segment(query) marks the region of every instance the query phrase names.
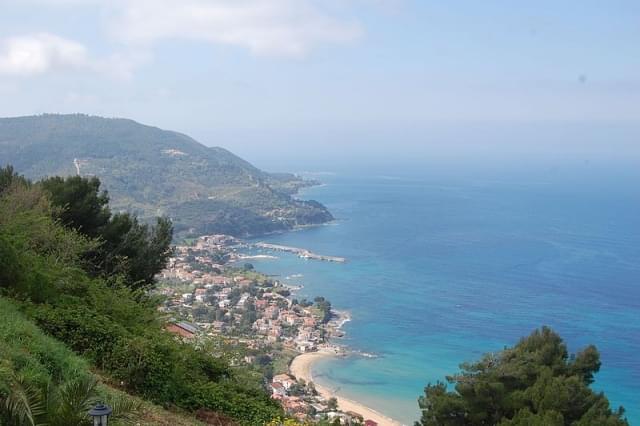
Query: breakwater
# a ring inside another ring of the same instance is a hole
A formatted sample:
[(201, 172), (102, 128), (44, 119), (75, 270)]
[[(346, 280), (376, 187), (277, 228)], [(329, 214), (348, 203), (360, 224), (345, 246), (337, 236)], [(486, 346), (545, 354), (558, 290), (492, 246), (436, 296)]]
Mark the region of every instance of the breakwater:
[(293, 253), (301, 258), (325, 261), (332, 262), (342, 263), (346, 262), (346, 258), (333, 256), (322, 255), (314, 253), (306, 249), (282, 245), (260, 242), (254, 244), (254, 247), (263, 249)]

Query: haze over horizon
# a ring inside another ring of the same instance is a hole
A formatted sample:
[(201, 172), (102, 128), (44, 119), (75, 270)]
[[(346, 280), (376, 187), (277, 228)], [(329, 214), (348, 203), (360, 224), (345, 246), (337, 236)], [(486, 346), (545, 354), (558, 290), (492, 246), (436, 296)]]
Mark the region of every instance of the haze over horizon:
[[(46, 113), (83, 113), (130, 118), (159, 127), (183, 132), (206, 144), (224, 146), (265, 168), (278, 169), (299, 160), (302, 165), (335, 160), (341, 154), (378, 159), (401, 149), (410, 157), (453, 157), (460, 144), (469, 148), (471, 158), (500, 151), (531, 154), (543, 140), (553, 146), (568, 142), (566, 153), (597, 157), (638, 158), (638, 150), (632, 148), (640, 134), (640, 59), (636, 46), (640, 36), (640, 5), (632, 1), (599, 2), (595, 1), (537, 2), (533, 5), (461, 1), (444, 4), (403, 0), (266, 0), (224, 1), (189, 0), (178, 5), (169, 1), (125, 0), (2, 0), (0, 20), (0, 96), (0, 117)], [(624, 155), (619, 155), (618, 143), (626, 147)]]

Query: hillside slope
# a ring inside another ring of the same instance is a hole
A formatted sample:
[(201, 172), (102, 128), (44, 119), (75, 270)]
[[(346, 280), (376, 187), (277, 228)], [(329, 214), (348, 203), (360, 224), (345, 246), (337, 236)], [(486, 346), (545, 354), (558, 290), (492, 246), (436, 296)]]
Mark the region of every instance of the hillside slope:
[[(82, 376), (94, 376), (86, 360), (75, 354), (61, 342), (45, 334), (18, 309), (19, 305), (0, 295), (0, 402), (11, 392), (11, 377), (22, 377), (25, 383), (31, 386), (59, 386), (63, 383), (75, 380)], [(136, 407), (135, 411), (129, 414), (130, 419), (141, 425), (199, 426), (204, 424), (187, 414), (170, 412), (145, 400), (129, 395), (100, 381), (93, 394), (93, 398), (102, 400), (113, 405), (113, 401), (129, 400), (132, 407)], [(4, 414), (2, 406), (0, 410), (0, 422)]]
[(0, 118), (0, 163), (12, 164), (18, 172), (32, 178), (57, 175), (97, 175), (109, 193), (114, 210), (129, 210), (144, 218), (165, 214), (172, 218), (179, 233), (206, 233), (221, 232), (236, 235), (254, 235), (290, 229), (296, 226), (318, 224), (333, 220), (327, 208), (316, 202), (299, 200), (291, 196), (299, 189), (312, 183), (289, 174), (271, 174), (262, 171), (223, 148), (204, 146), (186, 135), (140, 124), (128, 119), (111, 119), (82, 115), (48, 115), (11, 118)]

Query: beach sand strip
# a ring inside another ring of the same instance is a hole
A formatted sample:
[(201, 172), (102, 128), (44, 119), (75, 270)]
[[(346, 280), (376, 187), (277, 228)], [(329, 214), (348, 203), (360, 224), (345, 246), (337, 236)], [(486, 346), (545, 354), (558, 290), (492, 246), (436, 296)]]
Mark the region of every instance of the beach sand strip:
[(403, 426), (400, 422), (396, 421), (389, 417), (356, 401), (348, 399), (334, 393), (329, 389), (316, 383), (313, 379), (311, 370), (313, 363), (323, 358), (335, 356), (334, 354), (326, 352), (312, 352), (298, 355), (292, 362), (290, 366), (290, 373), (298, 379), (302, 379), (308, 382), (313, 382), (318, 393), (327, 399), (334, 397), (337, 399), (339, 409), (344, 412), (350, 411), (361, 414), (366, 421), (368, 419), (377, 422), (379, 426)]

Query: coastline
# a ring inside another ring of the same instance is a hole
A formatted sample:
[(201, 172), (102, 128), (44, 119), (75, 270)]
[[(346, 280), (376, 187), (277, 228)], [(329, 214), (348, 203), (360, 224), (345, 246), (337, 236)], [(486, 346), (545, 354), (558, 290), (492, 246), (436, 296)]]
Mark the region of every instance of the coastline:
[[(404, 426), (406, 425), (360, 402), (340, 395), (328, 387), (320, 385), (313, 380), (312, 367), (315, 362), (325, 358), (345, 355), (344, 348), (326, 342), (318, 351), (312, 352), (299, 353), (291, 360), (288, 370), (291, 376), (309, 383), (313, 383), (318, 394), (326, 400), (334, 397), (337, 401), (337, 409), (345, 413), (356, 413), (362, 416), (364, 420), (371, 420), (380, 426)], [(350, 312), (341, 310), (331, 309), (332, 318), (326, 325), (326, 329), (330, 338), (335, 337), (343, 337), (344, 333), (341, 329), (348, 322), (352, 320)], [(318, 255), (301, 248), (270, 244), (262, 242), (248, 243), (251, 246), (279, 251), (292, 252), (299, 255), (302, 251), (313, 256), (307, 256), (319, 260), (328, 260), (343, 263), (347, 259)], [(337, 222), (334, 220), (320, 224), (297, 226), (291, 230), (274, 232), (274, 234), (282, 234), (311, 227), (325, 226)], [(257, 255), (249, 256), (245, 254), (243, 258), (268, 259), (279, 259), (279, 257), (270, 255)], [(362, 352), (362, 356), (372, 357), (373, 355)], [(300, 289), (295, 287), (294, 291)]]
[[(297, 379), (301, 379), (308, 383), (312, 382), (319, 395), (325, 399), (336, 398), (338, 405), (338, 409), (345, 413), (349, 412), (356, 413), (362, 416), (364, 420), (372, 420), (380, 426), (405, 426), (404, 424), (358, 401), (341, 396), (328, 387), (320, 385), (313, 380), (312, 367), (315, 362), (321, 359), (338, 356), (345, 354), (344, 349), (339, 346), (326, 343), (317, 351), (313, 352), (298, 353), (291, 361), (289, 367), (289, 373)], [(326, 326), (329, 337), (341, 337), (345, 334), (341, 329), (348, 322), (352, 320), (350, 312), (341, 310), (331, 309), (332, 317)], [(272, 245), (261, 242), (252, 244), (256, 246), (262, 245), (266, 248), (285, 249), (284, 251), (293, 251), (303, 250), (309, 253), (307, 250), (285, 246)], [(262, 259), (271, 258), (279, 259), (275, 256), (263, 255), (254, 255)], [(324, 223), (310, 226), (322, 226), (328, 223)], [(373, 356), (363, 352), (362, 356)], [(321, 259), (325, 256), (314, 255)], [(255, 257), (243, 255), (247, 258)], [(347, 259), (339, 258), (343, 262)]]
[(364, 417), (364, 419), (369, 419), (377, 422), (379, 426), (403, 426), (401, 423), (363, 404), (353, 400), (345, 398), (333, 392), (329, 389), (316, 383), (313, 379), (312, 371), (312, 367), (315, 362), (321, 359), (335, 356), (335, 352), (323, 351), (313, 352), (300, 354), (295, 357), (291, 363), (289, 369), (290, 373), (297, 379), (302, 379), (308, 382), (313, 382), (318, 393), (327, 399), (334, 397), (337, 399), (339, 409), (346, 412), (350, 411), (358, 413)]

